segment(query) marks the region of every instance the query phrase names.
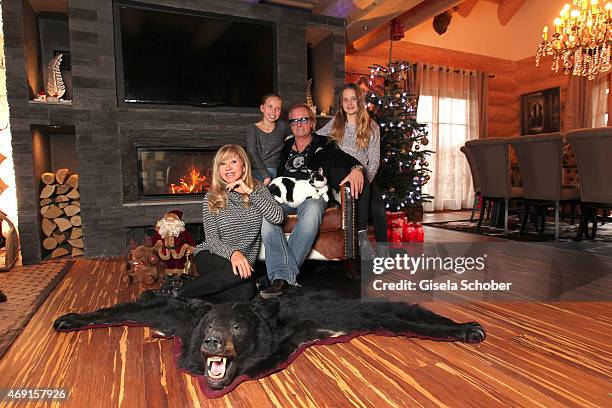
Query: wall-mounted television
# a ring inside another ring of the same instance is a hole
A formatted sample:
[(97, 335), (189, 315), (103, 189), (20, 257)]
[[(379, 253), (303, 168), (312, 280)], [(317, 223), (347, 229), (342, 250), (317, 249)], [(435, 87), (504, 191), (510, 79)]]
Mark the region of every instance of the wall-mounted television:
[(274, 23), (211, 14), (195, 13), (169, 8), (154, 8), (126, 2), (115, 2), (115, 36), (118, 90), (119, 100), (125, 103), (182, 105), (209, 107), (256, 107), (260, 105), (260, 98), (267, 93), (275, 91), (276, 79), (276, 27)]

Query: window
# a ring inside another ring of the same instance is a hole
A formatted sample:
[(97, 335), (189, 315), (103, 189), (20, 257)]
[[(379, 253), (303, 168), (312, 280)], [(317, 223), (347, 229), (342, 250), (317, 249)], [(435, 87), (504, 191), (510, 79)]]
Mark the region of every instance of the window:
[(468, 107), (468, 100), (459, 98), (441, 97), (426, 95), (420, 95), (417, 113), (417, 122), (427, 124), (430, 143), (426, 148), (433, 150), (435, 154), (430, 158), (430, 168), (432, 175), (429, 183), (424, 186), (424, 192), (434, 195), (434, 202), (425, 204), (423, 208), (427, 211), (448, 209), (455, 210), (470, 207), (471, 197), (471, 176), (465, 159), (459, 148), (469, 139), (470, 129)]
[[(467, 100), (463, 99), (447, 98), (439, 98), (436, 110), (433, 105), (434, 101), (434, 96), (420, 95), (417, 116), (417, 122), (427, 124), (430, 134), (437, 126), (436, 132), (439, 136), (436, 144), (431, 146), (432, 150), (436, 150), (440, 148), (457, 150), (464, 145), (467, 139)], [(437, 120), (434, 120), (434, 114), (437, 114)]]

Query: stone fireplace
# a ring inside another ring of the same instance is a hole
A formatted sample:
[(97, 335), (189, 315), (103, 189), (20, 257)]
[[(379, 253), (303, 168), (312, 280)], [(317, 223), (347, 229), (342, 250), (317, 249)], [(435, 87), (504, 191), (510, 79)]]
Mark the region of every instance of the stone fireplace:
[[(133, 232), (154, 226), (165, 212), (175, 209), (183, 210), (185, 223), (201, 224), (201, 199), (209, 174), (207, 168), (211, 156), (218, 147), (230, 143), (245, 145), (246, 126), (260, 119), (258, 107), (235, 108), (126, 104), (120, 103), (119, 87), (122, 80), (115, 69), (117, 61), (113, 2), (93, 2), (89, 0), (70, 0), (59, 21), (65, 36), (61, 49), (70, 54), (71, 103), (36, 103), (31, 99), (44, 87), (41, 73), (48, 61), (41, 56), (39, 37), (44, 34), (39, 25), (40, 17), (32, 6), (40, 0), (4, 2), (2, 6), (6, 61), (7, 89), (17, 192), (19, 227), (24, 264), (38, 263), (42, 259), (39, 205), (40, 180), (32, 165), (36, 145), (32, 129), (70, 128), (70, 141), (78, 174), (84, 249), (86, 257), (123, 255)], [(274, 89), (267, 90), (282, 95), (286, 106), (306, 100), (309, 59), (307, 39), (309, 30), (315, 29), (327, 32), (328, 57), (317, 65), (330, 71), (330, 85), (337, 90), (344, 84), (344, 20), (292, 9), (240, 1), (222, 2), (214, 0), (140, 0), (142, 7), (160, 7), (188, 12), (216, 14), (271, 23), (275, 28), (274, 52), (275, 56)], [(173, 194), (167, 190), (174, 185), (187, 184), (192, 177), (201, 181), (201, 191)], [(177, 163), (193, 160), (199, 173), (192, 176), (191, 169), (178, 169)], [(253, 67), (244, 66), (244, 76)]]

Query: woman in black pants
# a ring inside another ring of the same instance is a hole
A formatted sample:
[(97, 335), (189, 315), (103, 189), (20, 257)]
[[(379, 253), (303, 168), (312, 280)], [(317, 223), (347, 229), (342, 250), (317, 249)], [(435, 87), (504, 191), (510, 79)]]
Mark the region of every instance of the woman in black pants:
[(194, 252), (199, 277), (184, 284), (178, 291), (178, 296), (198, 298), (215, 303), (230, 301), (248, 300), (256, 294), (255, 282), (252, 276), (253, 266), (259, 252), (261, 244), (260, 230), (263, 218), (274, 224), (280, 224), (283, 220), (283, 211), (266, 188), (253, 180), (249, 159), (244, 149), (238, 145), (227, 145), (220, 148), (213, 161), (213, 177), (210, 188), (203, 201), (203, 222), (205, 234), (205, 241), (198, 245)]
[(367, 109), (364, 93), (357, 84), (347, 84), (342, 88), (338, 97), (335, 116), (324, 127), (317, 131), (318, 135), (328, 136), (337, 143), (340, 149), (352, 156), (360, 162), (368, 182), (364, 183), (364, 188), (358, 199), (358, 234), (361, 257), (367, 259), (376, 256), (370, 244), (367, 229), (369, 215), (372, 215), (376, 239), (378, 243), (387, 242), (387, 232), (385, 208), (380, 190), (374, 182), (380, 163), (380, 130), (378, 125), (370, 116)]

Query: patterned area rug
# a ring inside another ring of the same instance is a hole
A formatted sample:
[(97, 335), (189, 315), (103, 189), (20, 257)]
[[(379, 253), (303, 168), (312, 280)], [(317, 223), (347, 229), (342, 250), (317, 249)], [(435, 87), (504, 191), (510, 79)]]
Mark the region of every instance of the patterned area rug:
[[(584, 251), (599, 255), (612, 256), (612, 223), (609, 222), (603, 225), (598, 224), (596, 236), (594, 240), (584, 239), (580, 242), (574, 241), (578, 228), (578, 222), (572, 225), (568, 222), (560, 221), (559, 228), (559, 242), (554, 242), (554, 223), (547, 220), (543, 237), (538, 237), (532, 222), (528, 226), (527, 230), (523, 235), (519, 235), (520, 227), (520, 223), (515, 219), (509, 219), (508, 236), (504, 237), (503, 230), (483, 224), (479, 233), (477, 230), (477, 221), (471, 222), (467, 220), (427, 223), (425, 225), (432, 227), (477, 234), (481, 234), (523, 242), (530, 242), (569, 250)], [(591, 231), (591, 224), (589, 224), (589, 231)]]
[(0, 303), (0, 357), (2, 356), (30, 319), (35, 312), (63, 277), (73, 264), (73, 260), (59, 260), (61, 261), (46, 262), (38, 265), (22, 266), (15, 267), (8, 272), (0, 273), (0, 288), (8, 298), (7, 302)]

